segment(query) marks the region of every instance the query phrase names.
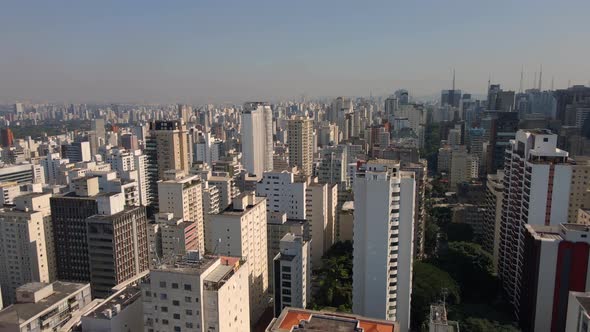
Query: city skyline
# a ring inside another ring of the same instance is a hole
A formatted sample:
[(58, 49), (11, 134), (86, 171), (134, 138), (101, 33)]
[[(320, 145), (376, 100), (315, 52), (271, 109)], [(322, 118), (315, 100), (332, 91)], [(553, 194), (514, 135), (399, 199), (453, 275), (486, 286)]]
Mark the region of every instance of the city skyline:
[(518, 90), (523, 67), (525, 88), (536, 86), (534, 79), (543, 65), (544, 88), (550, 88), (552, 77), (556, 88), (564, 88), (571, 84), (589, 84), (590, 66), (586, 60), (590, 49), (581, 42), (588, 27), (584, 14), (590, 7), (590, 3), (572, 0), (569, 5), (548, 1), (533, 1), (481, 3), (476, 6), (467, 1), (406, 3), (376, 2), (369, 9), (365, 3), (347, 2), (315, 2), (279, 3), (266, 1), (225, 3), (180, 1), (171, 6), (153, 2), (106, 2), (83, 4), (60, 2), (36, 3), (35, 7), (9, 0), (0, 16), (0, 42), (6, 45), (0, 63), (0, 103), (12, 103), (16, 101), (53, 102), (239, 103), (249, 100), (277, 100), (305, 96), (309, 98), (363, 95), (387, 95), (399, 88), (406, 88), (416, 97), (434, 96), (451, 87), (452, 69), (457, 71), (456, 87), (476, 95), (485, 94), (488, 80), (502, 85), (505, 89)]

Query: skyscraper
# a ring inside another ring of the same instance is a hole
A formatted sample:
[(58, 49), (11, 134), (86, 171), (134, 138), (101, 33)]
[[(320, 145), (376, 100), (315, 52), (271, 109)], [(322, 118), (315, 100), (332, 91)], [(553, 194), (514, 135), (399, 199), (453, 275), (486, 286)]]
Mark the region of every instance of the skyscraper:
[(399, 163), (387, 160), (373, 160), (364, 165), (359, 171), (354, 182), (354, 194), (353, 283), (353, 313), (369, 317), (400, 321), (400, 331), (408, 332), (410, 323), (410, 301), (412, 284), (413, 232), (415, 193), (415, 184), (414, 173), (400, 171)]
[(242, 164), (249, 173), (261, 178), (264, 171), (271, 171), (273, 168), (273, 143), (272, 120), (272, 111), (269, 104), (261, 102), (250, 102), (245, 104), (242, 113), (241, 121), (242, 127), (241, 133), (242, 151)]
[(312, 175), (313, 165), (313, 120), (302, 117), (299, 117), (288, 121), (288, 134), (287, 138), (289, 149), (289, 164), (291, 167), (296, 166), (303, 175), (308, 176)]

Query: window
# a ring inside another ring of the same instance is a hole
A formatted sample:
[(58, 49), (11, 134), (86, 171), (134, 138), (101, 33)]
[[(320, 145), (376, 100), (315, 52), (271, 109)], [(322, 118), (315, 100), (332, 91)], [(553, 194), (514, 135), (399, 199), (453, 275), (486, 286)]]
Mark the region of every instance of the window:
[(188, 322), (184, 325), (188, 328), (193, 328), (193, 324), (189, 322)]
[(168, 312), (168, 308), (166, 306), (162, 306), (161, 308), (161, 312)]
[(179, 306), (179, 301), (177, 300), (173, 300), (172, 303), (174, 306)]
[(191, 291), (192, 289), (191, 285), (189, 284), (184, 284), (184, 290), (187, 291)]
[(160, 288), (166, 288), (166, 282), (164, 281), (160, 281)]
[(178, 313), (174, 314), (173, 313), (173, 318), (176, 319), (180, 319), (180, 314), (176, 314)]
[(193, 312), (191, 311), (193, 310), (187, 309), (186, 308), (185, 313), (187, 316), (192, 316)]
[(180, 332), (181, 330), (181, 328), (179, 326), (175, 326), (174, 329), (175, 332)]
[(188, 296), (184, 298), (185, 302), (190, 303), (192, 299), (190, 298), (192, 297), (188, 297)]
[(291, 297), (283, 296), (282, 298), (283, 302), (287, 302), (290, 303), (291, 301)]
[(160, 299), (162, 300), (166, 300), (167, 298), (167, 294), (163, 293), (160, 294)]
[(290, 289), (291, 285), (291, 282), (285, 281), (282, 282), (282, 287), (289, 287)]
[(167, 319), (163, 319), (162, 322), (163, 325), (168, 325), (169, 323), (169, 321)]
[(289, 266), (282, 266), (282, 272), (291, 272), (291, 267)]
[(172, 283), (172, 289), (178, 289), (179, 286), (178, 283)]

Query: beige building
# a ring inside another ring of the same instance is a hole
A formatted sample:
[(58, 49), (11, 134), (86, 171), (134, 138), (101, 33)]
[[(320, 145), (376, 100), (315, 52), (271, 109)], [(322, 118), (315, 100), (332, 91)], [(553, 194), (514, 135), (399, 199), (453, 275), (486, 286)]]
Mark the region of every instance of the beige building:
[(158, 182), (159, 204), (160, 213), (171, 213), (177, 218), (181, 218), (186, 222), (192, 222), (196, 223), (197, 245), (196, 249), (203, 253), (205, 248), (204, 235), (204, 226), (203, 211), (201, 182), (197, 175), (189, 176), (184, 176), (181, 171), (170, 171), (165, 173), (165, 180)]
[(590, 158), (586, 157), (576, 157), (576, 162), (572, 166), (572, 174), (571, 178), (570, 191), (568, 215), (568, 223), (576, 223), (578, 219), (578, 210), (582, 208), (590, 208), (590, 191), (589, 193), (590, 185)]
[(163, 180), (165, 171), (172, 170), (181, 170), (188, 174), (190, 169), (191, 154), (186, 125), (179, 120), (175, 121), (156, 121), (152, 126), (150, 134), (155, 140), (157, 148), (157, 158), (158, 178)]
[(49, 207), (49, 194), (36, 193), (15, 197), (15, 208), (3, 208), (0, 213), (0, 283), (5, 306), (16, 302), (16, 290), (19, 286), (31, 282), (51, 282), (55, 277), (55, 257), (51, 227)]
[(306, 189), (306, 218), (309, 222), (311, 233), (311, 260), (313, 269), (321, 267), (321, 258), (326, 251), (331, 247), (334, 242), (335, 237), (336, 209), (338, 196), (337, 185), (333, 184), (322, 184), (315, 182), (310, 182)]
[(249, 274), (250, 310), (250, 320), (254, 325), (259, 319), (268, 306), (268, 292), (269, 284), (268, 277), (266, 207), (266, 198), (256, 197), (252, 191), (242, 194), (233, 200), (233, 204), (220, 214), (211, 216), (206, 227), (207, 231), (207, 252), (222, 255), (240, 257), (248, 262)]
[(145, 331), (211, 331), (221, 332), (250, 331), (248, 280), (249, 276), (248, 263), (232, 257), (204, 257), (196, 252), (189, 252), (185, 257), (160, 266), (156, 269), (150, 271), (150, 276), (148, 281), (142, 285), (142, 296)]
[(449, 187), (451, 191), (457, 190), (457, 184), (470, 181), (471, 180), (478, 177), (479, 170), (478, 169), (478, 163), (477, 158), (466, 151), (465, 146), (457, 146), (453, 148), (451, 156), (451, 163), (449, 183)]
[(590, 225), (590, 210), (588, 209), (579, 209), (578, 212), (578, 217), (576, 221), (576, 223), (586, 225)]
[(289, 164), (291, 167), (296, 166), (302, 174), (308, 176), (312, 175), (313, 167), (313, 121), (304, 117), (298, 117), (288, 121), (288, 134), (287, 139), (289, 150)]

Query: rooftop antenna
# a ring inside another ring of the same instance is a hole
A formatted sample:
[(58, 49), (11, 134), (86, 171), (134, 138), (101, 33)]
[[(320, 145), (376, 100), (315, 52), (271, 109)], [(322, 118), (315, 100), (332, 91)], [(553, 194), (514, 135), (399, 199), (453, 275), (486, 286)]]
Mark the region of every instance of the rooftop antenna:
[(455, 87), (455, 68), (453, 68), (452, 81), (452, 89), (454, 93)]
[(490, 72), (488, 79), (488, 83), (487, 81), (488, 84), (487, 89), (489, 93), (491, 82), (491, 74)]
[(535, 85), (537, 81), (537, 72), (535, 72), (534, 77), (533, 84), (532, 82), (533, 87), (532, 87), (534, 90), (535, 86)]
[(543, 68), (542, 67), (542, 63), (540, 66), (539, 80), (538, 85), (538, 90), (541, 91), (542, 87), (542, 72)]
[(524, 71), (524, 67), (525, 66), (521, 65), (520, 82), (519, 93), (523, 93), (523, 83)]

